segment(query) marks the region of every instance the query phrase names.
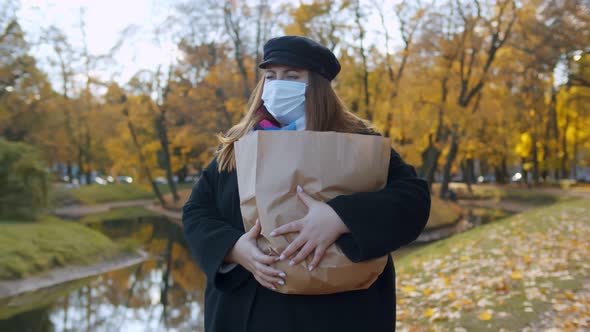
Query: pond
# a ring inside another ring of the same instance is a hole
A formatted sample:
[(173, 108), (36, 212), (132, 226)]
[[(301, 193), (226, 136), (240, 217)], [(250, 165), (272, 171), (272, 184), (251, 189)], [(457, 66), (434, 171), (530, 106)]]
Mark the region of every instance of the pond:
[[(133, 267), (105, 273), (95, 277), (64, 284), (51, 288), (0, 301), (0, 331), (127, 331), (203, 331), (203, 313), (204, 291), (206, 280), (204, 275), (192, 260), (179, 226), (164, 219), (151, 218), (149, 219), (123, 220), (108, 222), (94, 223), (89, 226), (104, 233), (113, 239), (137, 242), (156, 259), (149, 260)], [(468, 211), (471, 216), (466, 222), (472, 227), (508, 216), (506, 212), (493, 209), (474, 208)], [(398, 258), (411, 252), (425, 244), (416, 243), (394, 252), (394, 257)], [(463, 230), (470, 227), (457, 228), (455, 232)]]
[[(103, 274), (99, 276), (20, 296), (0, 302), (0, 331), (185, 331), (203, 331), (203, 311), (205, 276), (192, 261), (179, 226), (166, 220), (154, 218), (97, 223), (90, 225), (115, 239), (131, 239), (142, 244), (143, 249), (158, 258), (146, 261), (136, 266)], [(15, 316), (9, 312), (23, 311)]]

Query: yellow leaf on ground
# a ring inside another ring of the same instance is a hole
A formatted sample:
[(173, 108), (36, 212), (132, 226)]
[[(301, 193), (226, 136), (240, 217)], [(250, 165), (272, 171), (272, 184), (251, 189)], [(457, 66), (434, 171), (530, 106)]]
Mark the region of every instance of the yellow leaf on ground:
[(415, 290), (415, 288), (411, 286), (406, 286), (402, 288), (402, 292), (403, 291), (408, 293), (416, 291)]
[(524, 255), (524, 262), (527, 264), (531, 263), (531, 261), (532, 261), (530, 256), (526, 255), (525, 257)]
[(516, 271), (512, 273), (510, 277), (511, 277), (511, 279), (515, 280), (522, 279), (522, 274), (518, 271)]
[(479, 321), (480, 320), (487, 321), (492, 319), (492, 313), (488, 310), (484, 310), (486, 311), (482, 311), (478, 316)]
[(434, 310), (431, 308), (429, 308), (425, 311), (424, 316), (427, 318), (431, 317), (434, 313)]
[(450, 279), (449, 277), (445, 277), (444, 280), (446, 286), (449, 286), (450, 284)]

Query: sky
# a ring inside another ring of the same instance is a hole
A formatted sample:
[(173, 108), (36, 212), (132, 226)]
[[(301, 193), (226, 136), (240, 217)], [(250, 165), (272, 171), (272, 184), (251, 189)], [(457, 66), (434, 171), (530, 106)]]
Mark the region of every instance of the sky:
[[(25, 31), (27, 40), (32, 43), (41, 37), (43, 29), (53, 25), (59, 28), (67, 35), (70, 42), (77, 47), (81, 47), (83, 39), (80, 27), (80, 18), (84, 17), (86, 29), (88, 52), (93, 55), (106, 54), (119, 40), (122, 32), (128, 27), (132, 25), (136, 26), (136, 32), (119, 50), (115, 55), (115, 63), (109, 64), (107, 68), (101, 68), (97, 74), (103, 78), (112, 78), (120, 82), (125, 82), (141, 69), (155, 69), (160, 64), (165, 64), (170, 62), (176, 54), (176, 48), (174, 44), (164, 41), (159, 45), (153, 39), (153, 28), (162, 22), (171, 12), (172, 7), (160, 5), (167, 1), (140, 0), (22, 0), (18, 14), (19, 22)], [(37, 58), (47, 57), (52, 52), (49, 48), (35, 47)], [(79, 12), (82, 7), (85, 13)]]
[[(86, 24), (87, 43), (90, 55), (106, 54), (120, 40), (121, 32), (131, 25), (135, 26), (135, 32), (123, 45), (115, 55), (115, 62), (96, 70), (93, 75), (105, 80), (112, 79), (120, 83), (125, 83), (141, 69), (155, 70), (160, 63), (165, 65), (173, 61), (178, 54), (175, 44), (169, 41), (162, 41), (158, 44), (152, 39), (154, 29), (173, 13), (173, 1), (139, 0), (20, 0), (20, 7), (17, 14), (20, 23), (25, 31), (27, 40), (33, 45), (41, 37), (43, 29), (53, 25), (59, 28), (79, 50), (82, 45), (82, 36), (80, 26), (81, 14)], [(382, 30), (378, 16), (367, 19), (368, 39), (384, 52), (384, 43), (380, 41), (376, 31)], [(42, 68), (51, 73), (52, 67), (45, 60), (54, 52), (48, 47), (34, 46), (34, 54), (38, 59)], [(391, 31), (396, 31), (396, 20), (390, 20)], [(383, 0), (391, 6), (396, 1), (388, 3), (393, 0)], [(298, 3), (300, 0), (283, 0)], [(81, 73), (78, 80), (84, 81)], [(84, 13), (80, 14), (80, 8), (84, 8)]]

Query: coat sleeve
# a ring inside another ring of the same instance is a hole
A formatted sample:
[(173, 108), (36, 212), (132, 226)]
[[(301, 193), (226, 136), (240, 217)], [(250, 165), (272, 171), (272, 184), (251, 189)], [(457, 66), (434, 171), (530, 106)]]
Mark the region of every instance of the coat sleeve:
[(183, 207), (182, 221), (184, 235), (191, 253), (200, 267), (215, 287), (223, 291), (229, 291), (239, 286), (250, 277), (250, 273), (240, 265), (225, 273), (221, 273), (220, 267), (224, 264), (224, 259), (237, 241), (245, 232), (234, 227), (223, 218), (217, 208), (215, 190), (218, 175), (216, 159), (203, 171), (199, 180), (192, 190), (191, 194)]
[(336, 242), (346, 256), (353, 262), (359, 262), (383, 256), (415, 240), (425, 227), (430, 211), (430, 193), (426, 181), (418, 178), (413, 167), (405, 163), (396, 151), (391, 150), (390, 160), (387, 183), (383, 190), (372, 192), (363, 192), (338, 196), (327, 202), (341, 218), (351, 232), (341, 236)]

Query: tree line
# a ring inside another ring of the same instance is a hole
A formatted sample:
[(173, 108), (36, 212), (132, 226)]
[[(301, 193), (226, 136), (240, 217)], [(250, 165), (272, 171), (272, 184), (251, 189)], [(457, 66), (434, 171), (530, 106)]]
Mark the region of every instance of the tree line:
[[(178, 50), (176, 59), (159, 67), (139, 71), (128, 82), (100, 78), (94, 70), (113, 63), (118, 48), (130, 40), (131, 27), (122, 33), (109, 54), (97, 55), (89, 53), (87, 43), (75, 47), (64, 32), (53, 26), (44, 27), (42, 39), (29, 41), (20, 25), (15, 1), (0, 9), (0, 135), (8, 140), (26, 142), (39, 148), (51, 165), (62, 165), (70, 180), (77, 178), (89, 184), (93, 170), (106, 174), (132, 174), (151, 183), (156, 192), (155, 177), (165, 177), (176, 199), (175, 179), (199, 171), (214, 155), (217, 145), (216, 135), (230, 128), (244, 113), (247, 100), (261, 74), (256, 65), (261, 61), (263, 44), (269, 38), (284, 34), (307, 35), (335, 51), (344, 69), (332, 84), (351, 110), (369, 120), (418, 171), (430, 183), (441, 180), (440, 197), (448, 197), (448, 184), (458, 172), (467, 184), (475, 183), (477, 176), (493, 175), (497, 182), (507, 183), (515, 166), (533, 183), (578, 177), (578, 169), (590, 166), (590, 4), (583, 0), (433, 0), (429, 1), (349, 0), (316, 0), (297, 3), (264, 0), (236, 1), (193, 0), (174, 4), (174, 13), (153, 30), (154, 41), (164, 37), (173, 40)], [(41, 59), (30, 51), (39, 44), (51, 50)], [(79, 29), (85, 39), (84, 15), (81, 11)], [(40, 62), (48, 63), (51, 71), (42, 68)]]

